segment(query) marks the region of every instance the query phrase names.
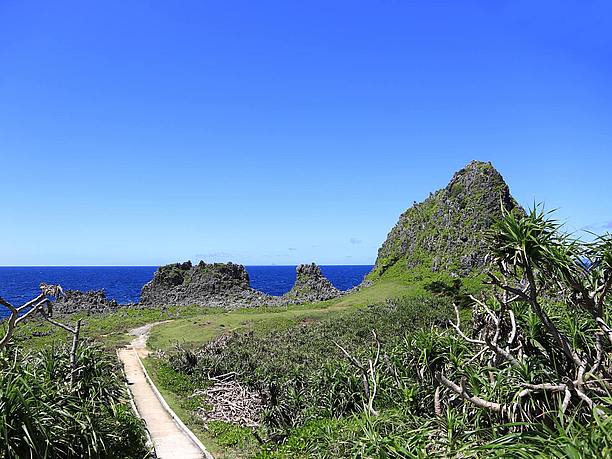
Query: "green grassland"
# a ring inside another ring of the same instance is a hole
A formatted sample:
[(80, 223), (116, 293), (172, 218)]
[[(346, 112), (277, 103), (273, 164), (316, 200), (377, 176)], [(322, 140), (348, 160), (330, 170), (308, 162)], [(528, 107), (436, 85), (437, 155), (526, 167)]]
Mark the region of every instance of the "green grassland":
[[(405, 270), (399, 264), (370, 285), (335, 299), (315, 303), (278, 307), (245, 308), (229, 311), (217, 309), (208, 309), (203, 311), (193, 307), (186, 310), (186, 314), (179, 314), (179, 309), (173, 309), (171, 314), (161, 315), (153, 313), (148, 315), (152, 322), (179, 316), (171, 322), (158, 325), (152, 329), (148, 343), (150, 349), (168, 349), (177, 344), (192, 349), (202, 345), (218, 336), (236, 331), (253, 331), (257, 333), (263, 333), (270, 330), (281, 330), (300, 323), (312, 323), (324, 318), (336, 315), (344, 311), (382, 303), (388, 300), (394, 300), (421, 297), (430, 295), (429, 286), (436, 282), (451, 284), (454, 278), (445, 273), (433, 273), (428, 270)], [(461, 288), (464, 293), (477, 293), (482, 287), (481, 279), (477, 277), (461, 279)]]
[[(451, 283), (454, 279), (446, 273), (434, 273), (426, 269), (407, 269), (403, 263), (399, 262), (381, 277), (376, 278), (370, 285), (335, 299), (321, 302), (287, 306), (248, 308), (225, 310), (218, 308), (204, 308), (197, 306), (169, 306), (161, 308), (126, 308), (113, 313), (89, 315), (85, 313), (72, 314), (64, 319), (71, 324), (82, 319), (82, 336), (99, 341), (110, 350), (128, 345), (132, 338), (128, 333), (133, 328), (151, 323), (169, 321), (153, 328), (148, 344), (151, 349), (169, 349), (178, 343), (190, 348), (195, 348), (220, 335), (238, 330), (263, 332), (273, 329), (282, 329), (301, 322), (310, 323), (346, 310), (382, 303), (390, 299), (412, 298), (428, 295), (428, 286), (435, 282)], [(66, 332), (43, 321), (33, 320), (21, 326), (15, 339), (27, 347), (39, 348), (56, 341), (67, 339)], [(480, 277), (462, 278), (462, 289), (469, 294), (481, 289)]]

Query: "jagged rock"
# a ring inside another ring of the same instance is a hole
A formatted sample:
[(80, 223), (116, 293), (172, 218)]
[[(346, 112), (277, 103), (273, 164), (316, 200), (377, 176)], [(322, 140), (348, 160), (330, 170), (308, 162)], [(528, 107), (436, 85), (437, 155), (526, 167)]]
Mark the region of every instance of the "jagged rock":
[(292, 289), (287, 293), (281, 297), (281, 302), (292, 303), (299, 303), (319, 301), (323, 301), (340, 296), (342, 292), (335, 288), (327, 278), (322, 273), (319, 266), (314, 263), (310, 264), (302, 264), (297, 267), (296, 272), (296, 281)]
[(242, 265), (230, 263), (225, 264), (221, 263), (208, 264), (201, 262), (195, 266), (190, 262), (167, 265), (158, 268), (153, 279), (142, 288), (140, 305), (146, 307), (172, 305), (198, 305), (208, 307), (221, 307), (229, 309), (240, 307), (253, 307), (265, 305), (276, 306), (326, 300), (344, 294), (333, 286), (329, 280), (323, 276), (319, 267), (313, 263), (298, 266), (296, 282), (290, 292), (279, 297), (267, 295), (250, 287), (249, 274)]
[(201, 262), (195, 266), (190, 261), (183, 263), (178, 263), (159, 267), (152, 280), (142, 288), (140, 303), (145, 306), (184, 305), (217, 306), (231, 308), (258, 305), (265, 303), (270, 297), (251, 288), (248, 273), (242, 265), (230, 263), (217, 263), (209, 264)]
[(501, 175), (489, 162), (472, 161), (467, 166), (456, 173), (446, 187), (432, 194), (422, 203), (416, 203), (402, 215), (379, 250), (375, 266), (368, 279), (373, 280), (392, 270), (398, 272), (418, 268), (439, 271), (443, 270), (455, 275), (468, 275), (478, 271), (483, 267), (486, 250), (484, 239), (485, 233), (501, 215), (501, 206), (508, 210), (518, 207)]
[(70, 290), (64, 291), (64, 297), (53, 304), (53, 314), (70, 314), (78, 312), (97, 313), (105, 313), (115, 311), (121, 307), (127, 307), (118, 304), (115, 300), (109, 300), (106, 296), (105, 289), (86, 291)]

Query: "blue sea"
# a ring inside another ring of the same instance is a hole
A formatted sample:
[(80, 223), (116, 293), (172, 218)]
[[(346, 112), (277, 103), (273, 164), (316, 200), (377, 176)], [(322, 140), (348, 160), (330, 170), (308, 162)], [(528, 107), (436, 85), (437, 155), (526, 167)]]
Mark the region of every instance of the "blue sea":
[[(105, 289), (108, 298), (116, 300), (120, 303), (138, 302), (142, 286), (151, 279), (157, 267), (0, 267), (0, 296), (16, 305), (21, 305), (38, 294), (38, 285), (42, 282), (50, 284), (60, 284), (64, 289), (87, 290)], [(295, 281), (296, 266), (246, 266), (252, 287), (267, 294), (279, 296), (289, 291)], [(373, 268), (369, 265), (321, 266), (322, 273), (340, 290), (347, 290), (359, 284), (367, 273)], [(6, 315), (6, 310), (0, 307), (0, 317)]]

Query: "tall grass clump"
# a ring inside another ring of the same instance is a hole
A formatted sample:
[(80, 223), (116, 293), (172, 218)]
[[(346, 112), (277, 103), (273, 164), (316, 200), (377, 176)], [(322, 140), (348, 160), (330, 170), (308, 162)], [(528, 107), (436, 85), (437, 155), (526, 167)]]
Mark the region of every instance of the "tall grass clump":
[(129, 404), (125, 387), (114, 357), (89, 343), (83, 343), (76, 352), (76, 370), (75, 374), (70, 360), (71, 349), (63, 345), (47, 347), (39, 351), (29, 352), (10, 346), (0, 351), (0, 458), (142, 458), (148, 455), (142, 421), (134, 415)]

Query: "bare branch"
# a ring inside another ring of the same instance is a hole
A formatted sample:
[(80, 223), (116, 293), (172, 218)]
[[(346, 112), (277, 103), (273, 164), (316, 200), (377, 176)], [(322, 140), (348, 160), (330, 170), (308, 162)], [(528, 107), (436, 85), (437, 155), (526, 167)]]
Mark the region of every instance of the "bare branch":
[(339, 344), (337, 342), (333, 341), (333, 342), (342, 352), (349, 360), (352, 364), (360, 370), (362, 371), (366, 370), (364, 368), (355, 357), (352, 356), (348, 351)]
[(551, 383), (537, 384), (529, 384), (525, 383), (521, 385), (526, 388), (517, 394), (520, 399), (535, 392), (547, 391), (556, 392), (561, 392), (567, 390), (568, 386), (565, 384), (555, 384)]
[(486, 345), (486, 341), (470, 338), (464, 334), (460, 328), (460, 314), (457, 305), (453, 303), (456, 319), (456, 323), (449, 321), (450, 324), (461, 337), (467, 342), (473, 344), (482, 345)]
[[(27, 319), (29, 316), (34, 314), (41, 309), (42, 306), (49, 303), (49, 300), (46, 298), (44, 298), (41, 300), (33, 306), (26, 312), (19, 317), (17, 318), (15, 323), (18, 324), (23, 321)], [(19, 308), (19, 310), (22, 310), (23, 306), (22, 308)]]
[[(456, 304), (453, 304), (457, 323), (449, 322), (450, 324), (465, 341), (472, 344), (485, 346), (492, 350), (493, 352), (507, 360), (514, 366), (519, 366), (520, 362), (508, 351), (502, 348), (496, 344), (488, 340), (482, 340), (470, 338), (461, 331), (460, 326), (460, 315), (459, 310)], [(477, 299), (476, 301), (480, 303)]]
[(516, 339), (517, 333), (517, 326), (514, 313), (510, 308), (509, 313), (509, 315), (511, 323), (512, 330), (507, 344), (508, 348), (513, 344), (515, 339)]
[(600, 328), (607, 336), (611, 344), (612, 344), (612, 328), (600, 317), (596, 317), (595, 320), (597, 324)]
[(436, 416), (440, 417), (442, 416), (442, 412), (440, 396), (440, 386), (437, 386), (435, 391), (434, 394), (434, 411), (436, 415)]
[(436, 379), (442, 384), (466, 400), (478, 407), (490, 410), (498, 413), (502, 413), (502, 405), (498, 403), (489, 401), (478, 397), (468, 394), (464, 387), (461, 387), (455, 383), (448, 379), (442, 374), (436, 374)]
[(6, 330), (4, 337), (0, 341), (0, 348), (5, 346), (10, 340), (13, 334), (16, 320), (18, 316), (18, 310), (12, 304), (0, 297), (0, 304), (6, 307), (10, 310), (10, 315), (6, 322), (7, 325)]
[(47, 314), (41, 311), (42, 315), (47, 321), (56, 326), (72, 334), (76, 334), (76, 326), (75, 328), (71, 328), (71, 327), (62, 323), (50, 318)]
[(564, 398), (562, 404), (561, 412), (564, 414), (565, 414), (571, 400), (571, 393), (569, 389), (567, 388), (565, 389)]
[[(48, 299), (45, 298), (45, 294), (41, 293), (40, 295), (19, 307), (16, 307), (6, 300), (0, 297), (0, 305), (2, 305), (9, 309), (10, 315), (6, 322), (7, 326), (5, 336), (0, 341), (0, 348), (5, 346), (11, 340), (15, 327), (29, 316), (37, 311)], [(23, 315), (21, 312), (29, 308)]]
[(596, 356), (594, 364), (589, 372), (590, 375), (596, 373), (600, 366), (602, 362), (603, 358), (603, 349), (602, 334), (597, 332), (595, 339), (596, 339)]
[(81, 325), (81, 318), (76, 323), (73, 334), (73, 339), (70, 354), (70, 361), (71, 371), (70, 380), (70, 384), (72, 387), (74, 383), (74, 379), (76, 371), (76, 355), (79, 338), (79, 336)]
[(365, 394), (367, 398), (367, 410), (373, 415), (377, 416), (378, 412), (374, 409), (373, 405), (377, 392), (378, 385), (377, 370), (377, 366), (379, 362), (381, 349), (381, 343), (374, 329), (372, 333), (375, 339), (377, 347), (374, 360), (370, 359), (366, 365), (362, 364), (344, 348), (341, 345), (334, 341), (334, 343), (342, 352), (346, 356), (350, 363), (360, 371)]

